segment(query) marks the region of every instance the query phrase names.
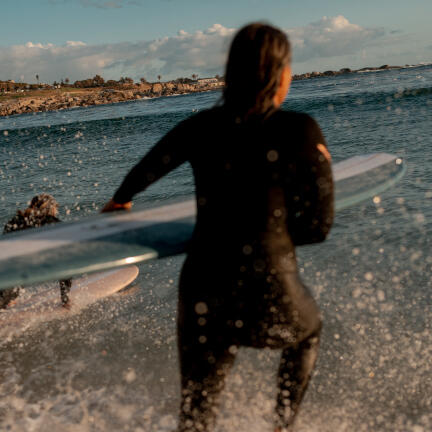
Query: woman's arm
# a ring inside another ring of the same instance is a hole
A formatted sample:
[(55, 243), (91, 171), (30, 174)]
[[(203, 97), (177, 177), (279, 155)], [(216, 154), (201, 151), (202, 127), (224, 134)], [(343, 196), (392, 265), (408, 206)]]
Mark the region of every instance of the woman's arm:
[(334, 192), (331, 165), (331, 157), (324, 138), (318, 124), (310, 117), (306, 117), (304, 140), (300, 153), (299, 162), (297, 169), (297, 176), (300, 182), (299, 193), (295, 196), (291, 207), (295, 210), (289, 213), (288, 224), (289, 231), (295, 245), (299, 245), (324, 241), (329, 232), (334, 218)]
[(189, 156), (189, 144), (191, 137), (186, 134), (190, 130), (187, 120), (178, 125), (164, 136), (140, 161), (127, 175), (111, 200), (103, 207), (102, 212), (106, 212), (118, 210), (130, 210), (133, 196), (147, 188), (150, 185), (187, 160)]

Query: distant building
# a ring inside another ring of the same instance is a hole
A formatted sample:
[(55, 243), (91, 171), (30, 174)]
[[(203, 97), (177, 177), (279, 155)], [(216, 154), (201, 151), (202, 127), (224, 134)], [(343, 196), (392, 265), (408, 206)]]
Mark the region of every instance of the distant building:
[(217, 78), (200, 78), (202, 79), (198, 79), (197, 82), (198, 86), (211, 86), (209, 87), (218, 86), (221, 84)]

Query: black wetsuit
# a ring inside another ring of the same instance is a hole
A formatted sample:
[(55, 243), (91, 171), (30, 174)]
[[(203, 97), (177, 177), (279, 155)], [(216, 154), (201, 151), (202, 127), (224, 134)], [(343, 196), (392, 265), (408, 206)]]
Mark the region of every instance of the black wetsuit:
[[(34, 212), (27, 214), (18, 210), (17, 214), (4, 226), (3, 234), (30, 228), (39, 227), (53, 223), (57, 223), (61, 221), (56, 217), (51, 215), (39, 214)], [(19, 287), (12, 288), (0, 291), (0, 308), (4, 308), (19, 295)], [(67, 305), (69, 298), (69, 294), (72, 283), (71, 279), (59, 281), (61, 300), (63, 305)]]
[(171, 170), (188, 160), (192, 166), (195, 179), (197, 204), (197, 223), (180, 278), (178, 316), (178, 335), (182, 380), (182, 401), (179, 431), (208, 431), (212, 429), (217, 396), (223, 386), (226, 373), (232, 364), (238, 346), (283, 348), (278, 381), (279, 388), (276, 423), (283, 428), (291, 424), (307, 385), (317, 354), (321, 322), (318, 307), (298, 276), (295, 252), (295, 245), (324, 241), (333, 221), (333, 184), (330, 164), (317, 148), (318, 143), (326, 145), (319, 127), (311, 117), (300, 113), (277, 111), (265, 120), (238, 124), (228, 116), (222, 106), (198, 114), (181, 123), (172, 130), (132, 169), (114, 196), (114, 202), (124, 203)]

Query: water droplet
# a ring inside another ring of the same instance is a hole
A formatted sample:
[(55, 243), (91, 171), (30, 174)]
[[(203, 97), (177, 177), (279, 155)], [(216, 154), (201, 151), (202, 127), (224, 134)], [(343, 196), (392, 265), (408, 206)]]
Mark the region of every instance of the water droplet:
[(136, 380), (137, 376), (135, 371), (133, 370), (135, 369), (129, 369), (124, 375), (125, 380), (127, 383), (131, 383)]
[(371, 272), (367, 272), (366, 274), (365, 272), (364, 278), (369, 281), (372, 281), (374, 277), (372, 273)]
[(278, 160), (279, 156), (277, 151), (275, 150), (270, 150), (267, 154), (267, 158), (270, 162), (274, 162)]
[(208, 308), (206, 303), (204, 302), (198, 302), (195, 306), (195, 311), (198, 315), (202, 315), (207, 313), (208, 312)]
[(243, 248), (243, 252), (245, 255), (249, 255), (253, 252), (253, 248), (249, 245), (245, 245)]
[(228, 350), (232, 355), (235, 355), (238, 351), (238, 347), (234, 345), (231, 345)]
[(243, 322), (242, 320), (238, 320), (235, 322), (235, 326), (238, 328), (242, 328), (243, 326)]

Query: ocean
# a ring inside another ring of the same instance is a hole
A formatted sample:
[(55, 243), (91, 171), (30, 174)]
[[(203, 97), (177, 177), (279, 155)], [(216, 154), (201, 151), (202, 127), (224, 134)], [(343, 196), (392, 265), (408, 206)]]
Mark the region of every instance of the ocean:
[[(432, 365), (432, 65), (404, 69), (360, 73), (294, 82), (283, 108), (310, 113), (320, 124), (335, 162), (361, 153), (388, 152), (404, 157), (408, 170), (401, 182), (375, 199), (338, 213), (330, 236), (325, 243), (297, 248), (301, 277), (310, 288), (322, 310), (324, 324), (319, 359), (294, 430), (301, 432), (384, 431), (432, 432)], [(175, 430), (179, 393), (179, 380), (175, 331), (177, 282), (184, 256), (140, 264), (140, 276), (132, 287), (62, 320), (39, 323), (14, 333), (0, 331), (0, 431), (101, 431), (166, 432)], [(51, 112), (0, 118), (0, 224), (4, 224), (20, 208), (24, 208), (33, 195), (44, 192), (53, 194), (60, 204), (60, 218), (71, 221), (97, 212), (112, 195), (127, 172), (155, 142), (180, 121), (218, 102), (221, 95), (218, 91)], [(279, 352), (275, 351), (241, 349), (223, 394), (216, 431), (270, 432)], [(136, 202), (155, 204), (193, 193), (194, 187), (190, 166), (183, 165), (137, 197)]]

